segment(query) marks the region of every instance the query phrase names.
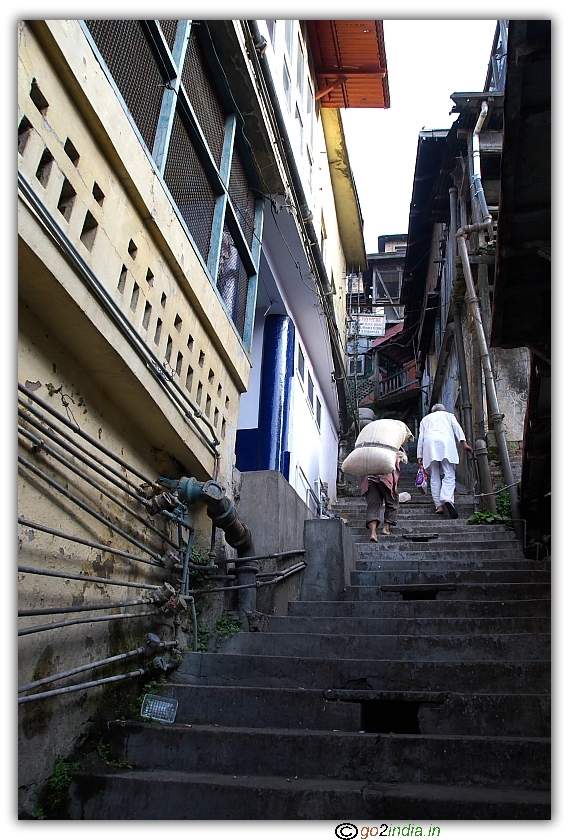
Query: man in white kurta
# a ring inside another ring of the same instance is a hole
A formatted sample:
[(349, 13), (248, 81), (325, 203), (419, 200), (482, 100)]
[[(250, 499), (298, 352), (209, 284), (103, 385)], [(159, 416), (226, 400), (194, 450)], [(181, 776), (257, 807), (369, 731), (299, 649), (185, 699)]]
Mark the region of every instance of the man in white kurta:
[(456, 466), (459, 462), (456, 440), (460, 442), (466, 451), (472, 451), (471, 446), (467, 443), (464, 432), (453, 414), (447, 411), (443, 404), (436, 404), (431, 408), (431, 413), (422, 419), (420, 425), (417, 449), (418, 462), (430, 476), (430, 487), (437, 514), (442, 514), (447, 510), (451, 518), (456, 519), (459, 515), (454, 505), (455, 475)]

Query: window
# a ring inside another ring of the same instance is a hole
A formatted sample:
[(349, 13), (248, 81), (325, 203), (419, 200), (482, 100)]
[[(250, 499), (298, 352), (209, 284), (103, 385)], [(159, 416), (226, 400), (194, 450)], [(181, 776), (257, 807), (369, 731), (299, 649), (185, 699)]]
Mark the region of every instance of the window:
[(307, 75), (306, 82), (306, 94), (305, 98), (306, 102), (306, 115), (305, 122), (307, 129), (307, 141), (308, 145), (312, 150), (313, 142), (313, 121), (315, 108), (314, 95), (310, 78)]
[(298, 360), (297, 367), (300, 378), (304, 384), (305, 364), (305, 358), (300, 346), (298, 348)]
[(319, 429), (320, 429), (321, 425), (321, 405), (320, 401), (318, 397), (316, 397), (316, 422)]
[(309, 372), (308, 374), (307, 385), (307, 390), (308, 400), (312, 410), (313, 407), (314, 395), (314, 387), (312, 378)]
[[(181, 222), (185, 227), (231, 320), (242, 339), (249, 335), (250, 301), (256, 292), (252, 280), (257, 274), (259, 254), (253, 243), (261, 229), (263, 204), (254, 191), (261, 188), (255, 165), (239, 131), (231, 134), (231, 145), (224, 149), (228, 126), (235, 117), (233, 99), (223, 72), (224, 55), (218, 55), (209, 29), (215, 22), (100, 19), (82, 23), (105, 69), (111, 77), (134, 127), (163, 178)], [(286, 34), (292, 49), (294, 20), (286, 23)], [(268, 21), (270, 36), (274, 37), (276, 21)], [(188, 38), (179, 37), (184, 32)]]
[(364, 290), (363, 277), (359, 274), (354, 274), (348, 276), (348, 292), (351, 294), (363, 294)]
[(296, 78), (297, 88), (302, 102), (303, 96), (304, 68), (304, 57), (302, 41), (299, 35), (297, 46), (297, 60), (296, 65), (297, 69)]
[(285, 20), (285, 42), (286, 50), (290, 60), (292, 59), (293, 44), (294, 24), (294, 20), (289, 20)]
[(266, 23), (269, 35), (272, 45), (276, 44), (275, 43), (275, 36), (276, 20), (266, 20)]
[(285, 59), (283, 62), (283, 84), (285, 95), (286, 100), (289, 111), (291, 108), (291, 83), (289, 71)]
[(349, 371), (350, 375), (355, 376), (364, 376), (364, 356), (358, 356), (350, 359), (349, 366)]
[(298, 134), (299, 147), (302, 155), (304, 148), (304, 135), (303, 124), (298, 106), (295, 106), (295, 117)]

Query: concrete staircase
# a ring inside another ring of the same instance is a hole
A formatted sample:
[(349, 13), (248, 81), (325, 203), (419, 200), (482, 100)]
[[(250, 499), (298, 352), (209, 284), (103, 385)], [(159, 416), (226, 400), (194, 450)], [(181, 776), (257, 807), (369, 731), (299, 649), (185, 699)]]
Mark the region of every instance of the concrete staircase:
[(94, 764), (74, 774), (71, 819), (308, 820), (508, 820), (549, 819), (550, 731), (549, 568), (526, 559), (514, 534), (502, 526), (469, 526), (465, 520), (473, 508), (468, 499), (458, 498), (459, 520), (434, 515), (432, 502), (412, 489), (415, 470), (411, 464), (404, 470), (402, 488), (412, 493), (412, 501), (401, 505), (398, 527), (374, 544), (364, 526), (364, 501), (350, 497), (336, 507), (359, 544), (359, 557), (346, 590), (338, 593), (338, 600), (290, 602), (288, 616), (269, 618), (269, 632), (241, 633), (227, 641), (219, 653), (188, 654), (164, 692), (180, 701), (175, 724), (110, 722), (109, 729), (113, 756), (129, 763), (127, 770)]

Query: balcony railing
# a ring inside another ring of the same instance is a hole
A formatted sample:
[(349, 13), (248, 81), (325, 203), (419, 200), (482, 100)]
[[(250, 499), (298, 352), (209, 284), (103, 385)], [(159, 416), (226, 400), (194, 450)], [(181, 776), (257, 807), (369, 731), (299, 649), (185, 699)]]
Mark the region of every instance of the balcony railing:
[(377, 383), (375, 397), (376, 400), (380, 400), (398, 393), (417, 389), (419, 385), (416, 375), (416, 364), (414, 359), (405, 365), (400, 371), (388, 377), (382, 379)]

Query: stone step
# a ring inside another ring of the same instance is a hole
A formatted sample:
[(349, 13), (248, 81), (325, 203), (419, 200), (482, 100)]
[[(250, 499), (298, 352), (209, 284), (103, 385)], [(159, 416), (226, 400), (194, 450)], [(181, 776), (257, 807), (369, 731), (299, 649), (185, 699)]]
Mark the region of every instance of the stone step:
[(424, 636), (412, 635), (350, 635), (341, 637), (337, 634), (285, 633), (240, 633), (227, 640), (221, 647), (221, 652), (246, 655), (289, 656), (336, 659), (406, 660), (470, 662), (499, 661), (544, 661), (550, 658), (550, 635), (528, 633), (472, 635), (460, 634)]
[(550, 582), (550, 572), (541, 570), (527, 570), (523, 571), (494, 569), (492, 570), (454, 569), (449, 567), (445, 570), (378, 570), (368, 571), (360, 570), (351, 572), (351, 584), (357, 586), (376, 586), (400, 584), (431, 583), (492, 584), (533, 584)]
[(418, 598), (422, 600), (433, 598), (448, 600), (456, 599), (461, 600), (517, 600), (550, 599), (550, 584), (544, 583), (493, 583), (475, 584), (457, 582), (457, 584), (446, 583), (426, 584), (402, 584), (374, 586), (356, 586), (350, 585), (346, 587), (346, 594), (347, 600), (371, 600), (375, 598)]
[(269, 631), (273, 633), (293, 633), (353, 635), (394, 635), (419, 636), (464, 634), (550, 633), (550, 617), (481, 617), (477, 618), (449, 617), (424, 618), (415, 616), (384, 618), (334, 616), (293, 616), (277, 617), (273, 616), (269, 618)]
[(175, 769), (184, 772), (214, 772), (224, 774), (353, 780), (364, 777), (373, 783), (468, 784), (501, 787), (513, 785), (530, 790), (547, 790), (550, 783), (550, 740), (542, 738), (420, 735), (341, 732), (318, 730), (302, 730), (146, 723), (119, 722), (109, 722), (108, 729), (112, 742), (111, 759), (117, 761), (126, 761), (134, 768), (149, 770)]
[[(395, 533), (386, 537), (382, 535), (378, 537), (379, 542), (370, 547), (379, 549), (383, 551), (390, 551), (394, 550), (411, 552), (427, 550), (450, 551), (456, 551), (462, 547), (468, 552), (473, 550), (480, 551), (490, 551), (496, 556), (501, 556), (504, 551), (519, 550), (521, 561), (526, 559), (516, 542), (507, 538), (481, 539), (469, 537), (468, 547), (465, 546), (465, 538), (459, 535), (439, 534), (432, 536), (427, 531), (425, 535), (401, 534)], [(370, 541), (369, 532), (364, 529), (355, 529), (351, 532), (356, 541), (365, 543)], [(437, 534), (434, 530), (431, 534)], [(353, 532), (358, 530), (358, 534)]]
[(361, 729), (370, 732), (388, 732), (451, 735), (468, 735), (551, 737), (551, 696), (534, 694), (489, 694), (449, 692), (445, 693), (406, 691), (408, 692), (352, 690), (330, 690), (323, 693), (326, 698), (360, 703), (362, 707)]
[(530, 685), (537, 694), (550, 694), (550, 661), (504, 662), (499, 661), (473, 662), (444, 662), (432, 661), (302, 658), (290, 656), (190, 653), (186, 655), (171, 680), (176, 683), (299, 688), (346, 689), (393, 690), (450, 691), (472, 693), (524, 693)]
[(550, 564), (544, 562), (537, 567), (536, 561), (522, 559), (507, 560), (503, 558), (497, 559), (486, 559), (462, 560), (454, 559), (452, 563), (445, 559), (426, 558), (416, 553), (411, 553), (404, 559), (393, 559), (391, 555), (387, 557), (383, 556), (357, 560), (355, 564), (355, 571), (393, 571), (406, 570), (423, 571), (462, 570), (503, 571), (507, 570), (520, 571), (532, 570), (549, 571)]
[(241, 686), (184, 685), (172, 683), (158, 684), (152, 692), (161, 696), (175, 698), (178, 702), (176, 723), (255, 727), (273, 727), (297, 729), (318, 729), (350, 731), (361, 730), (361, 703), (344, 700), (326, 700), (323, 689), (272, 688)]
[(372, 785), (368, 780), (302, 779), (231, 774), (185, 773), (178, 771), (113, 771), (105, 768), (96, 774), (74, 773), (70, 791), (72, 802), (71, 820), (114, 820), (122, 818), (137, 820), (345, 820), (347, 814), (354, 820), (367, 820), (377, 825), (382, 820), (404, 820), (412, 837), (416, 827), (411, 821), (440, 820), (550, 820), (550, 794), (545, 791), (522, 790), (517, 788), (486, 789), (482, 787), (394, 784)]
[(499, 550), (471, 548), (462, 550), (457, 544), (452, 548), (445, 549), (439, 545), (437, 541), (419, 544), (394, 542), (388, 544), (387, 539), (381, 543), (375, 543), (368, 540), (362, 543), (356, 541), (361, 559), (376, 559), (380, 560), (384, 558), (405, 560), (409, 557), (423, 556), (427, 559), (455, 561), (470, 560), (493, 560), (498, 563), (502, 559), (514, 561), (523, 561), (524, 557), (517, 547)]
[(461, 617), (461, 618), (510, 616), (514, 617), (535, 616), (550, 616), (550, 598), (490, 601), (485, 599), (455, 600), (432, 600), (414, 601), (392, 600), (356, 601), (351, 599), (330, 601), (323, 600), (290, 602), (288, 608), (289, 616), (344, 616), (366, 618), (384, 618), (397, 617), (418, 618)]
[(258, 688), (227, 686), (178, 685), (167, 683), (156, 687), (154, 693), (178, 700), (177, 724), (233, 726), (264, 728), (318, 729), (336, 731), (396, 732), (402, 734), (483, 735), (550, 737), (550, 697), (542, 695), (492, 695), (422, 692), (387, 692), (299, 689)]

